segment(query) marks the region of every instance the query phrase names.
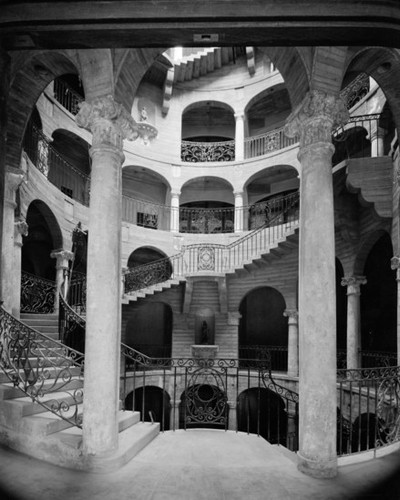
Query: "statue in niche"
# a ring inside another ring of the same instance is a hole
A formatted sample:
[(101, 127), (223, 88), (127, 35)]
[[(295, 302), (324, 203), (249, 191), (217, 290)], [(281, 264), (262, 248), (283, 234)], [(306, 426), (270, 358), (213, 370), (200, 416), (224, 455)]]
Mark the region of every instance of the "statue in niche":
[(206, 321), (204, 319), (201, 325), (201, 345), (208, 345), (209, 341), (209, 337), (210, 331), (209, 327)]
[(143, 106), (140, 113), (140, 121), (147, 121), (148, 117), (147, 111), (145, 106)]

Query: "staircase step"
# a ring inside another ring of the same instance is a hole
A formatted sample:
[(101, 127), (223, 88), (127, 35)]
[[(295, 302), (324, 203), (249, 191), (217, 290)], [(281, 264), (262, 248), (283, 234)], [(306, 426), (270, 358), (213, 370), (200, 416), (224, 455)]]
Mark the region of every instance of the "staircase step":
[[(34, 401), (28, 396), (0, 401), (0, 413), (11, 419), (8, 421), (16, 421), (20, 418), (40, 413), (44, 413), (48, 411), (44, 406)], [(41, 402), (49, 404), (53, 403), (56, 405), (62, 402), (69, 404), (74, 404), (74, 399), (70, 393), (60, 391), (44, 395), (41, 399)]]
[[(73, 427), (73, 424), (53, 413), (49, 411), (44, 411), (46, 412), (31, 415), (22, 418), (20, 428), (24, 433), (31, 433), (35, 435), (50, 435), (68, 428)], [(70, 409), (71, 410), (63, 412), (63, 413), (66, 418), (73, 418), (77, 409), (74, 404)], [(78, 414), (81, 415), (83, 410), (83, 406), (81, 403), (78, 407)]]
[[(45, 381), (42, 386), (44, 392), (51, 390), (52, 392), (67, 391), (82, 388), (83, 386), (83, 380), (78, 378), (72, 378), (71, 380), (65, 381), (60, 380), (55, 382), (54, 380)], [(5, 383), (0, 385), (0, 400), (12, 399), (27, 396), (20, 388), (15, 386), (11, 383)]]

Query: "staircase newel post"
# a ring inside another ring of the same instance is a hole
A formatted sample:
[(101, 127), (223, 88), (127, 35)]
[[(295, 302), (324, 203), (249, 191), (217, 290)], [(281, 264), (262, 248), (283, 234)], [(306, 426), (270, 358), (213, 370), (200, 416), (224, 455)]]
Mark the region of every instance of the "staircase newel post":
[(73, 259), (74, 255), (72, 252), (65, 250), (55, 250), (51, 252), (50, 257), (56, 259), (56, 285), (55, 289), (54, 310), (56, 314), (59, 312), (59, 296), (61, 292), (64, 283), (65, 275), (69, 268), (69, 262)]
[(337, 473), (336, 434), (337, 416), (336, 375), (336, 333), (335, 246), (334, 215), (332, 169), (332, 156), (334, 149), (331, 136), (333, 128), (348, 120), (348, 112), (344, 103), (340, 98), (319, 90), (312, 90), (305, 97), (303, 101), (288, 118), (285, 133), (291, 137), (300, 136), (299, 160), (301, 164), (300, 189), (301, 208), (300, 214), (299, 267), (299, 450), (299, 470), (314, 477), (334, 477)]
[(87, 457), (94, 456), (100, 457), (112, 454), (118, 449), (118, 418), (120, 371), (120, 351), (121, 329), (120, 321), (121, 299), (121, 191), (123, 152), (123, 139), (136, 139), (139, 135), (138, 126), (131, 116), (110, 94), (81, 104), (76, 120), (78, 125), (90, 131), (94, 135), (90, 152), (92, 163), (88, 247), (87, 278), (87, 313), (85, 347), (84, 396), (83, 407), (83, 452)]

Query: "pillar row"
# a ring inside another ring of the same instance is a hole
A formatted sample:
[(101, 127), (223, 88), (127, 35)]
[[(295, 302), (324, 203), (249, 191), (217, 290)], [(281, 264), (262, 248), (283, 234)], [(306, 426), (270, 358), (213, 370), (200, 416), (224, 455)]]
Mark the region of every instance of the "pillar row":
[(127, 138), (131, 140), (138, 138), (138, 126), (128, 112), (109, 95), (82, 104), (76, 119), (78, 125), (90, 131), (94, 135), (90, 152), (92, 163), (88, 247), (87, 278), (87, 298), (83, 419), (83, 453), (87, 455), (105, 456), (113, 453), (118, 448), (118, 416), (119, 392), (121, 289), (121, 167), (124, 159), (123, 152), (123, 139)]
[(361, 329), (360, 300), (360, 286), (366, 284), (367, 282), (366, 278), (362, 276), (347, 276), (342, 279), (341, 285), (347, 287), (347, 353), (346, 357), (347, 361), (347, 369), (356, 369), (360, 368)]
[(336, 436), (336, 309), (335, 274), (335, 246), (332, 165), (332, 156), (334, 149), (331, 139), (332, 129), (346, 121), (349, 113), (341, 99), (322, 91), (314, 90), (308, 93), (298, 108), (289, 116), (285, 131), (290, 137), (300, 136), (300, 145), (298, 157), (301, 164), (300, 189), (299, 279), (299, 364), (299, 470), (314, 477), (334, 477), (337, 473)]

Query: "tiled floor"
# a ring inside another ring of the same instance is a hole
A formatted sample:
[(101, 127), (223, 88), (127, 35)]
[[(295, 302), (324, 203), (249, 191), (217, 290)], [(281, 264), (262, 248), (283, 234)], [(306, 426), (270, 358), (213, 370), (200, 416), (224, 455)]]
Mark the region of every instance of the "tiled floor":
[(31, 500), (87, 500), (91, 499), (108, 500), (159, 500), (163, 499), (185, 500), (212, 499), (221, 500), (280, 500), (377, 499), (400, 500), (400, 455), (393, 455), (367, 462), (340, 468), (337, 478), (330, 480), (316, 480), (304, 475), (298, 471), (292, 457), (258, 437), (241, 433), (208, 430), (173, 431), (161, 434), (144, 450), (120, 470), (107, 474), (85, 473), (63, 469), (27, 457), (10, 450), (0, 449), (0, 483), (4, 491), (0, 496), (0, 500), (10, 499)]

